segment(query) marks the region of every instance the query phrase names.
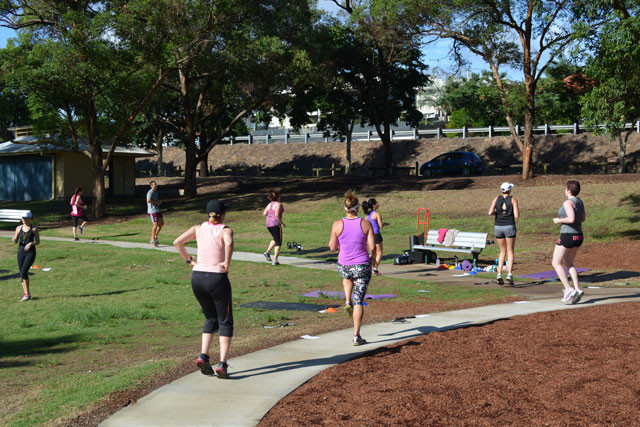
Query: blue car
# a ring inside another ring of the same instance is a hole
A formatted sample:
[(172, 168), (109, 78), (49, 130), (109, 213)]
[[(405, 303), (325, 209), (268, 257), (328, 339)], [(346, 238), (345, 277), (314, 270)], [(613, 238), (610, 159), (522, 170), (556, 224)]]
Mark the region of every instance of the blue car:
[(420, 175), (425, 176), (459, 174), (465, 176), (469, 176), (473, 174), (483, 174), (483, 164), (478, 155), (472, 152), (462, 151), (455, 151), (442, 154), (431, 160), (423, 164), (420, 168)]

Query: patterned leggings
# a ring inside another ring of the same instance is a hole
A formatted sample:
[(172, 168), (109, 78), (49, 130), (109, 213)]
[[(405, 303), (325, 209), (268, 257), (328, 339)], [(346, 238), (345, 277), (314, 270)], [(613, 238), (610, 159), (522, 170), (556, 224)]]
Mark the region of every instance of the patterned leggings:
[(364, 298), (372, 275), (372, 268), (370, 263), (366, 264), (350, 265), (344, 265), (338, 264), (337, 266), (339, 274), (345, 279), (353, 281), (353, 294), (352, 305), (363, 305)]

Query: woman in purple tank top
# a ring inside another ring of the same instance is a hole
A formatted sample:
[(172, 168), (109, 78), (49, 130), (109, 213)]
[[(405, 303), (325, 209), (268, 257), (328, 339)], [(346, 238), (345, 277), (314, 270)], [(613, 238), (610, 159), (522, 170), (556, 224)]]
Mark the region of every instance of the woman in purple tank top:
[(377, 210), (379, 209), (379, 205), (376, 199), (372, 198), (362, 203), (363, 210), (367, 217), (366, 219), (371, 223), (373, 229), (375, 245), (375, 249), (371, 253), (371, 261), (373, 269), (373, 274), (380, 275), (378, 268), (380, 263), (383, 251), (383, 239), (380, 231), (382, 227), (390, 224), (384, 223), (380, 214)]
[(372, 274), (372, 270), (367, 246), (371, 252), (375, 247), (373, 230), (370, 222), (358, 217), (359, 202), (353, 191), (349, 190), (345, 195), (344, 206), (347, 216), (334, 222), (332, 228), (329, 247), (332, 251), (339, 250), (338, 261), (338, 271), (342, 277), (346, 301), (344, 309), (354, 320), (354, 330), (353, 345), (357, 346), (367, 343), (360, 335), (360, 330), (364, 315), (363, 302)]

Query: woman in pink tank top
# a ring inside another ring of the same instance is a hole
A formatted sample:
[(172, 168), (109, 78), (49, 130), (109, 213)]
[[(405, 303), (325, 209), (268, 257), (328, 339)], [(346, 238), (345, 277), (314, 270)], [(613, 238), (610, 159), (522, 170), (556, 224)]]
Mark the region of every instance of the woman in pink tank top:
[(332, 251), (339, 250), (338, 261), (338, 271), (343, 279), (343, 285), (346, 301), (344, 309), (354, 320), (354, 330), (353, 345), (361, 345), (367, 343), (360, 335), (360, 330), (364, 315), (363, 302), (371, 278), (372, 272), (369, 254), (367, 248), (371, 251), (376, 247), (371, 223), (358, 217), (359, 203), (354, 191), (350, 190), (345, 194), (344, 207), (347, 216), (334, 222), (332, 228), (329, 247)]
[[(267, 261), (272, 262), (272, 265), (279, 265), (278, 259), (282, 243), (282, 229), (285, 225), (282, 221), (282, 216), (284, 211), (284, 207), (280, 201), (280, 192), (271, 189), (268, 194), (269, 203), (264, 210), (262, 215), (266, 217), (266, 226), (272, 238), (264, 255)], [(274, 250), (274, 257), (272, 261), (270, 253), (273, 248)]]
[[(227, 208), (225, 204), (218, 200), (211, 200), (207, 205), (206, 211), (209, 216), (208, 221), (190, 228), (174, 241), (174, 246), (182, 256), (186, 263), (193, 267), (192, 278), (192, 290), (201, 307), (206, 319), (202, 335), (201, 354), (196, 360), (196, 365), (204, 375), (216, 375), (220, 378), (227, 378), (227, 359), (233, 333), (232, 297), (231, 288), (227, 273), (234, 249), (233, 236), (233, 231), (223, 223), (226, 215)], [(212, 339), (214, 332), (219, 332), (220, 352), (220, 360), (215, 369), (211, 366), (209, 354)], [(185, 244), (193, 240), (197, 240), (197, 261), (194, 261), (185, 248)]]

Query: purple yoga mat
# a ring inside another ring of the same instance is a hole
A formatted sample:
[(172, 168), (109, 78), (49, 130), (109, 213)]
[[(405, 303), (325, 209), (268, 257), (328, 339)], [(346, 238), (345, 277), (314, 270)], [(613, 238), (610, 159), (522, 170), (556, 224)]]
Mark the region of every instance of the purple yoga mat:
[[(549, 271), (547, 271), (525, 275), (519, 275), (516, 277), (521, 278), (529, 278), (538, 280), (554, 278), (558, 276), (554, 269)], [(591, 269), (580, 268), (576, 268), (579, 273), (587, 271), (591, 271)], [(566, 268), (565, 271), (567, 271)]]
[[(318, 298), (322, 296), (344, 298), (345, 296), (344, 292), (330, 291), (314, 291), (306, 293), (302, 295), (308, 297)], [(397, 296), (394, 294), (382, 294), (376, 295), (366, 294), (364, 299), (371, 299), (375, 300), (389, 298), (394, 298)]]

